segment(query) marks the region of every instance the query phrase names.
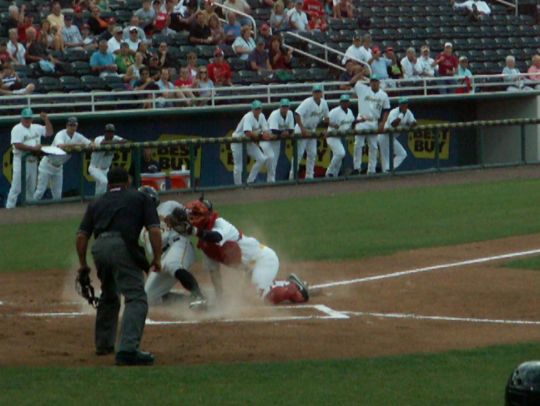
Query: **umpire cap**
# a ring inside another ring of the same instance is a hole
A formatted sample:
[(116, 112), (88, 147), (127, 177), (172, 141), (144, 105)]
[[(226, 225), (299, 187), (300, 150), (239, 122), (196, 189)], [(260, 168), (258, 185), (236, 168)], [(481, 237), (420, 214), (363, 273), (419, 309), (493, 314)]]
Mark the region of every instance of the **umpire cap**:
[(125, 184), (129, 182), (129, 178), (128, 173), (123, 167), (119, 166), (115, 166), (110, 169), (107, 175), (107, 177), (109, 185), (116, 185)]
[(114, 124), (108, 123), (110, 124), (106, 124), (105, 129), (106, 132), (115, 132), (115, 128)]

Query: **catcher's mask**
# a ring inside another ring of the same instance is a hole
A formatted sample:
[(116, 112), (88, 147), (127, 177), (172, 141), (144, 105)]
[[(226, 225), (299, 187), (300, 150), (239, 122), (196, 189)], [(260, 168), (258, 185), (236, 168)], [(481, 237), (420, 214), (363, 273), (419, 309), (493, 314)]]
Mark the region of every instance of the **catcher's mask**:
[(149, 196), (154, 203), (156, 207), (160, 204), (160, 199), (158, 194), (156, 190), (151, 186), (142, 186), (138, 188), (138, 191), (145, 194)]
[(188, 211), (189, 217), (191, 224), (198, 228), (203, 228), (206, 226), (212, 215), (213, 210), (212, 205), (208, 200), (201, 199), (186, 203), (186, 208)]
[(512, 373), (507, 382), (505, 394), (505, 406), (536, 405), (540, 404), (540, 361), (528, 361), (519, 365)]

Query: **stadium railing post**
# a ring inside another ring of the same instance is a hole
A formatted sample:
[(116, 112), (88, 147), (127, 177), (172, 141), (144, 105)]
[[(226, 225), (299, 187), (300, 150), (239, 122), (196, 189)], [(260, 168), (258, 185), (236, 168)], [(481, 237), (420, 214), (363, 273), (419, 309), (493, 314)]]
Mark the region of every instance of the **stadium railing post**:
[(81, 201), (84, 201), (85, 196), (84, 195), (84, 173), (85, 155), (85, 151), (83, 150), (79, 152), (80, 154), (80, 176), (79, 189), (80, 197)]
[(521, 124), (520, 127), (520, 137), (521, 157), (521, 163), (523, 164), (527, 164), (526, 153), (526, 141), (525, 124)]
[(140, 178), (141, 166), (141, 153), (140, 148), (137, 144), (137, 146), (131, 148), (132, 164), (134, 168), (134, 177), (133, 181), (136, 188), (137, 187), (138, 188), (141, 184)]
[(479, 140), (478, 144), (479, 154), (480, 165), (483, 169), (485, 167), (484, 156), (484, 148), (485, 142), (484, 137), (484, 133), (482, 129), (477, 127), (478, 132), (479, 130), (479, 135), (478, 140)]
[[(21, 200), (21, 206), (26, 206), (27, 200), (27, 195), (26, 197), (27, 190), (26, 183), (26, 163), (28, 154), (23, 154), (21, 158), (21, 194), (20, 192)], [(29, 197), (30, 199), (33, 197)], [(13, 183), (13, 178), (12, 181)]]
[(242, 180), (241, 184), (246, 184), (247, 182), (247, 145), (245, 140), (243, 140), (242, 143)]
[(439, 154), (440, 142), (439, 134), (440, 136), (440, 130), (437, 129), (433, 131), (434, 142), (434, 146), (435, 166), (437, 171), (440, 171), (440, 158)]
[(393, 165), (394, 149), (393, 143), (394, 141), (394, 133), (392, 132), (390, 133), (389, 134), (389, 151), (388, 156), (390, 173), (393, 174), (394, 174), (394, 163)]
[(194, 192), (196, 188), (195, 187), (195, 154), (194, 150), (196, 145), (192, 142), (190, 142), (189, 145), (189, 160), (190, 180), (190, 189)]
[(298, 144), (297, 146), (298, 139), (296, 138), (296, 134), (294, 134), (292, 140), (291, 138), (292, 144), (293, 153), (292, 160), (292, 166), (293, 164), (292, 170), (293, 176), (293, 180), (296, 181), (298, 180), (298, 167), (299, 167), (298, 163), (299, 159), (298, 154)]

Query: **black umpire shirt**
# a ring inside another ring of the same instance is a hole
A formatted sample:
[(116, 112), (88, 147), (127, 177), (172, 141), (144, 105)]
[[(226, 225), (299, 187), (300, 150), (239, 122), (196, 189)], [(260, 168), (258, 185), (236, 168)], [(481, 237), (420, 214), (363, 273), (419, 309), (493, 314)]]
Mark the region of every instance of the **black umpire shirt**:
[(79, 228), (79, 232), (83, 233), (90, 237), (93, 233), (96, 240), (102, 232), (119, 232), (127, 245), (136, 245), (142, 228), (160, 227), (160, 222), (155, 205), (151, 198), (147, 195), (132, 189), (116, 188), (118, 189), (112, 189), (96, 200), (89, 204)]

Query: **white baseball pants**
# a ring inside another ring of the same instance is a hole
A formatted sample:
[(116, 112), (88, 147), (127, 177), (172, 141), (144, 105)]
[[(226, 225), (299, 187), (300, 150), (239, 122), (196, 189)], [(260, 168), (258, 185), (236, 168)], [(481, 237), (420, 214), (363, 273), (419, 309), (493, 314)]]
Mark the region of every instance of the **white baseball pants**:
[(48, 188), (50, 182), (50, 187), (53, 199), (57, 200), (61, 199), (62, 195), (63, 177), (63, 171), (61, 170), (56, 174), (51, 174), (45, 171), (39, 170), (36, 190), (34, 194), (34, 200), (38, 200), (42, 199), (43, 195)]
[[(317, 154), (317, 139), (302, 139), (297, 141), (297, 164), (296, 171), (298, 171), (300, 162), (306, 152), (306, 172), (305, 179), (313, 179), (314, 175), (314, 171)], [(294, 158), (291, 164), (291, 170), (289, 176), (290, 180), (294, 178), (293, 166), (294, 164)], [(310, 130), (310, 132), (314, 131), (316, 130)]]
[(173, 242), (167, 250), (163, 253), (161, 258), (162, 262), (162, 268), (161, 272), (151, 272), (146, 280), (145, 289), (149, 304), (157, 304), (161, 303), (163, 296), (170, 292), (170, 291), (178, 281), (175, 276), (175, 272), (180, 269), (184, 269), (189, 271), (195, 260), (195, 254), (193, 246), (188, 238), (181, 236), (178, 240)]
[(276, 171), (280, 153), (281, 141), (277, 140), (278, 141), (261, 141), (259, 145), (267, 158), (266, 164), (267, 168), (267, 182), (271, 183), (275, 182)]
[[(13, 169), (12, 180), (6, 203), (6, 208), (11, 209), (16, 207), (18, 197), (21, 192), (21, 185), (22, 181), (21, 177), (22, 173), (22, 161), (20, 157), (14, 155), (13, 160)], [(25, 187), (26, 199), (32, 199), (34, 193), (36, 188), (37, 176), (37, 159), (35, 158), (27, 158), (26, 165), (26, 185)], [(31, 159), (31, 161), (27, 160)]]
[(339, 174), (344, 156), (345, 156), (345, 149), (342, 142), (341, 138), (337, 137), (329, 137), (325, 140), (332, 151), (332, 158), (326, 172), (326, 176), (332, 176), (337, 177)]
[[(252, 142), (246, 144), (246, 149), (248, 156), (255, 160), (248, 176), (247, 183), (253, 183), (256, 179), (262, 167), (267, 162), (267, 158), (258, 145)], [(234, 164), (233, 175), (235, 185), (242, 185), (242, 180), (243, 161), (242, 152), (242, 143), (232, 143), (231, 146)]]
[(109, 168), (104, 169), (100, 168), (90, 165), (88, 169), (89, 174), (94, 178), (96, 184), (95, 187), (95, 196), (99, 196), (103, 194), (107, 191), (108, 181), (107, 176)]
[[(368, 173), (373, 175), (376, 171), (378, 147), (377, 138), (377, 135), (365, 135), (355, 136), (353, 164), (355, 169), (360, 171), (362, 164), (362, 152), (364, 144), (367, 141), (369, 149), (368, 156)], [(378, 130), (378, 125), (377, 121), (365, 121), (356, 125), (355, 130)]]
[(271, 248), (263, 246), (252, 270), (251, 282), (262, 293), (261, 297), (264, 297), (270, 289), (279, 271), (279, 260), (276, 253)]
[[(378, 134), (378, 141), (380, 150), (382, 170), (385, 172), (389, 171), (390, 154), (390, 150), (389, 146), (390, 142), (390, 136), (387, 134)], [(400, 166), (405, 159), (406, 159), (407, 153), (403, 146), (402, 146), (394, 135), (393, 144), (393, 151), (394, 155), (393, 164), (393, 168), (396, 169)]]

